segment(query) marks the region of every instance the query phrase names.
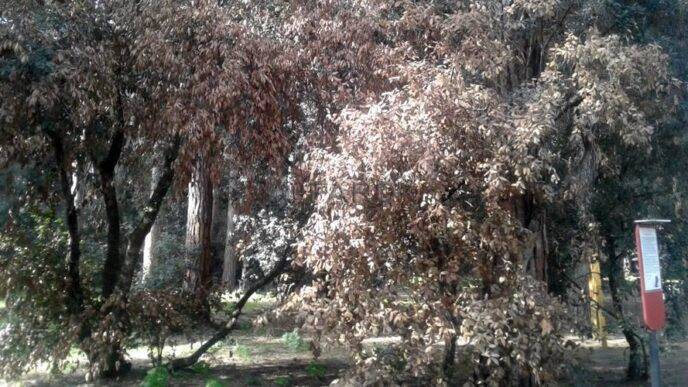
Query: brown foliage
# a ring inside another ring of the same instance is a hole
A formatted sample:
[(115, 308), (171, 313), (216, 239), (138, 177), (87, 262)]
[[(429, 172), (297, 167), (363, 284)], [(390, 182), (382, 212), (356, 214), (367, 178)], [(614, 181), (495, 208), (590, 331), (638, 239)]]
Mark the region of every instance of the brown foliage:
[[(383, 54), (393, 58), (385, 72), (391, 90), (349, 107), (336, 117), (339, 128), (336, 146), (310, 151), (306, 164), (311, 176), (308, 192), (314, 199), (315, 210), (303, 232), (298, 263), (312, 271), (317, 279), (294, 300), (305, 323), (323, 337), (343, 343), (353, 350), (360, 369), (369, 369), (361, 343), (367, 336), (400, 335), (411, 374), (431, 373), (437, 343), (448, 344), (459, 334), (470, 342), (483, 343), (482, 331), (503, 348), (494, 360), (478, 345), (473, 355), (477, 366), (474, 382), (503, 383), (524, 376), (540, 383), (556, 374), (561, 346), (561, 337), (549, 335), (558, 328), (559, 309), (545, 310), (551, 302), (540, 287), (524, 289), (531, 280), (523, 277), (526, 253), (536, 233), (520, 215), (514, 203), (527, 196), (537, 211), (553, 201), (583, 198), (607, 160), (597, 144), (612, 138), (644, 151), (652, 136), (652, 123), (672, 83), (665, 66), (666, 56), (656, 47), (629, 46), (618, 36), (601, 36), (588, 16), (597, 2), (527, 1), (508, 2), (474, 1), (455, 4), (406, 2), (354, 3), (367, 9), (364, 17), (379, 20), (375, 43)], [(524, 360), (518, 354), (522, 345), (524, 353), (548, 353)], [(586, 204), (581, 202), (580, 221), (586, 220)], [(525, 333), (537, 335), (537, 339), (520, 341)], [(505, 336), (495, 335), (492, 328), (502, 329)], [(526, 301), (523, 292), (531, 293)]]
[[(115, 272), (102, 305), (89, 299), (83, 309), (98, 316), (81, 339), (94, 364), (93, 373), (117, 371), (121, 365), (121, 350), (129, 329), (125, 318), (131, 281), (142, 241), (177, 170), (177, 186), (184, 187), (199, 160), (208, 164), (216, 180), (225, 158), (245, 177), (291, 171), (300, 199), (315, 210), (302, 232), (297, 261), (316, 277), (292, 301), (305, 323), (320, 335), (351, 347), (360, 370), (369, 367), (361, 342), (371, 335), (399, 335), (410, 375), (431, 374), (438, 343), (450, 348), (458, 335), (473, 343), (474, 382), (505, 383), (524, 376), (540, 383), (554, 376), (561, 347), (557, 307), (523, 274), (527, 252), (540, 231), (518, 214), (516, 203), (527, 197), (535, 212), (558, 200), (581, 200), (579, 220), (587, 220), (586, 196), (598, 175), (613, 167), (599, 144), (612, 139), (645, 152), (649, 146), (655, 121), (663, 115), (671, 82), (658, 47), (630, 45), (622, 37), (598, 32), (596, 16), (604, 12), (603, 1), (540, 0), (436, 2), (348, 1), (238, 2), (223, 6), (214, 0), (72, 1), (62, 3), (22, 0), (3, 8), (0, 24), (0, 144), (0, 161), (26, 161), (57, 143), (48, 138), (64, 138), (57, 168), (67, 177), (75, 160), (91, 159), (101, 178), (100, 189), (108, 211), (109, 240), (108, 269)], [(116, 189), (112, 177), (122, 153), (141, 157), (157, 143), (169, 146), (166, 179), (147, 204), (121, 255)], [(234, 328), (235, 318), (214, 339), (220, 340)], [(180, 362), (182, 367), (196, 361), (201, 352)], [(79, 267), (77, 250), (70, 265)]]

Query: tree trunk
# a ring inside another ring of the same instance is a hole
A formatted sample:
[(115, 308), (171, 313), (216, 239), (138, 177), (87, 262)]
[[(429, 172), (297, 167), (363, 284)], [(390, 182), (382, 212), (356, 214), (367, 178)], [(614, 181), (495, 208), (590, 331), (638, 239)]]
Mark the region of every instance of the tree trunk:
[(237, 271), (238, 265), (237, 258), (234, 247), (235, 219), (234, 220), (235, 213), (231, 195), (231, 192), (228, 196), (226, 229), (225, 242), (223, 266), (222, 281), (223, 286), (230, 290), (234, 290), (237, 285)]
[[(151, 271), (156, 264), (156, 252), (159, 235), (159, 229), (158, 222), (156, 220), (152, 225), (148, 233), (145, 238), (143, 250), (142, 276), (141, 278), (142, 282), (146, 283)], [(151, 193), (153, 193), (160, 177), (160, 172), (159, 168), (154, 166), (151, 175)]]
[(79, 268), (80, 258), (80, 240), (78, 210), (75, 203), (76, 202), (73, 190), (69, 180), (69, 174), (67, 170), (67, 162), (65, 154), (65, 148), (60, 134), (53, 132), (47, 133), (51, 139), (60, 181), (61, 192), (65, 206), (65, 215), (69, 238), (69, 254), (67, 259), (68, 275), (67, 293), (70, 299), (70, 310), (76, 313), (81, 312), (83, 308), (84, 297), (81, 285)]
[(211, 285), (211, 274), (212, 256), (211, 249), (212, 203), (212, 186), (206, 165), (202, 162), (197, 164), (191, 181), (189, 185), (187, 219), (185, 249), (186, 247), (186, 271), (184, 281), (184, 289), (195, 295), (197, 300), (206, 306), (208, 293)]
[(605, 237), (608, 259), (608, 273), (610, 292), (614, 308), (620, 320), (622, 328), (622, 332), (629, 346), (629, 361), (627, 371), (627, 378), (630, 380), (637, 380), (642, 379), (645, 375), (643, 368), (643, 358), (640, 351), (641, 345), (635, 333), (623, 313), (623, 307), (622, 300), (619, 293), (619, 282), (623, 277), (620, 259), (616, 252), (615, 242), (612, 236), (608, 235)]
[(103, 284), (102, 293), (104, 300), (111, 295), (116, 283), (117, 276), (121, 269), (121, 258), (120, 245), (121, 241), (120, 218), (115, 186), (113, 184), (113, 176), (101, 176), (101, 191), (104, 197), (107, 225), (107, 245), (106, 258), (103, 273)]
[(532, 241), (523, 249), (522, 260), (523, 270), (534, 278), (541, 281), (548, 283), (548, 270), (549, 246), (546, 226), (547, 222), (546, 213), (544, 209), (538, 209), (535, 199), (530, 191), (523, 194), (516, 196), (511, 200), (508, 206), (514, 215), (519, 221), (522, 227), (532, 232)]
[(179, 153), (181, 142), (180, 136), (176, 136), (172, 144), (165, 154), (164, 164), (157, 181), (141, 217), (137, 225), (129, 234), (124, 263), (121, 278), (119, 282), (122, 293), (126, 296), (129, 292), (134, 274), (134, 270), (141, 258), (141, 247), (145, 240), (145, 236), (149, 234), (155, 223), (164, 199), (173, 182), (175, 172), (173, 164)]
[(220, 267), (220, 274), (224, 255), (224, 250), (226, 230), (226, 218), (223, 203), (222, 191), (218, 185), (213, 187), (212, 220), (211, 232), (212, 254), (212, 263), (213, 273), (217, 272), (216, 268)]
[(122, 130), (118, 130), (114, 135), (107, 156), (100, 162), (93, 160), (97, 167), (100, 177), (100, 189), (103, 196), (105, 207), (108, 230), (107, 231), (107, 249), (105, 262), (102, 275), (103, 280), (102, 289), (102, 295), (104, 299), (108, 298), (112, 293), (116, 285), (122, 266), (121, 240), (120, 217), (116, 189), (114, 183), (114, 172), (123, 148), (125, 140), (124, 134)]
[(451, 385), (455, 382), (455, 375), (454, 375), (456, 363), (456, 342), (458, 337), (455, 333), (450, 339), (445, 342), (444, 357), (442, 367), (443, 375), (445, 382)]
[[(100, 185), (100, 190), (103, 196), (107, 223), (107, 248), (105, 260), (102, 271), (102, 296), (105, 301), (114, 293), (122, 267), (123, 261), (121, 250), (121, 227), (119, 209), (116, 188), (114, 183), (116, 167), (119, 161), (126, 140), (123, 129), (119, 128), (113, 135), (106, 156), (100, 160), (94, 147), (89, 149), (92, 161), (99, 175)], [(89, 343), (97, 342), (102, 339), (97, 329), (84, 325), (82, 329), (82, 335), (88, 338), (82, 342), (82, 348), (89, 358), (89, 377), (113, 377), (130, 369), (130, 364), (125, 361), (121, 343), (117, 340), (93, 351)], [(121, 322), (122, 329), (126, 329), (126, 321), (124, 317), (125, 305), (115, 306), (119, 303), (111, 303), (107, 303), (103, 315), (106, 316), (112, 312), (117, 320)]]
[[(116, 329), (121, 329), (122, 337), (126, 337), (129, 329), (127, 318), (127, 308), (128, 296), (134, 274), (134, 270), (141, 257), (141, 249), (146, 236), (154, 224), (165, 196), (172, 184), (174, 177), (174, 171), (173, 164), (177, 157), (181, 141), (177, 135), (172, 145), (166, 152), (164, 164), (158, 180), (137, 224), (129, 234), (127, 238), (127, 246), (122, 266), (120, 277), (116, 282), (115, 295), (121, 299), (110, 304), (103, 314), (112, 316), (115, 321), (121, 322)], [(132, 365), (125, 360), (121, 342), (115, 341), (106, 343), (105, 347), (99, 351), (89, 352), (91, 348), (87, 345), (83, 348), (89, 358), (90, 367), (89, 376), (94, 377), (115, 377), (128, 371)], [(87, 340), (86, 344), (91, 340), (97, 341), (101, 339), (97, 336)]]

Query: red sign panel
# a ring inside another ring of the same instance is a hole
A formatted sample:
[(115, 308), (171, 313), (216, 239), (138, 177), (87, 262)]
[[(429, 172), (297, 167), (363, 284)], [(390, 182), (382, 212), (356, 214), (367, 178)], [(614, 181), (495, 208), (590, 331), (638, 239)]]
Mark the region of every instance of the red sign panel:
[(636, 224), (635, 231), (635, 236), (636, 248), (639, 261), (641, 296), (644, 322), (646, 327), (650, 330), (654, 331), (661, 330), (665, 324), (665, 309), (659, 258), (659, 251), (656, 228), (651, 225)]

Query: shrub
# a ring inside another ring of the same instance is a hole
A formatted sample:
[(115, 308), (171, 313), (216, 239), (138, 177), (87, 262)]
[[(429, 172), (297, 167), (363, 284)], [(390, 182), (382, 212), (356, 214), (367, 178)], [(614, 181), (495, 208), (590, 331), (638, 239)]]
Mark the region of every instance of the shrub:
[(146, 376), (140, 385), (143, 387), (166, 387), (169, 383), (169, 372), (165, 367), (159, 366), (149, 370)]
[(310, 362), (306, 368), (306, 371), (309, 376), (319, 379), (324, 379), (326, 375), (327, 369), (325, 365), (313, 362)]
[(472, 299), (465, 302), (462, 308), (463, 321), (461, 325), (461, 333), (470, 343), (469, 349), (473, 366), (473, 375), (468, 385), (512, 385), (531, 380), (537, 385), (552, 383), (566, 371), (564, 367), (572, 361), (566, 348), (566, 343), (561, 334), (564, 330), (565, 310), (560, 302), (547, 294), (540, 284), (528, 277), (522, 277), (518, 283), (518, 287), (500, 297), (489, 299)]
[(0, 294), (6, 294), (6, 301), (0, 333), (0, 374), (11, 375), (19, 375), (40, 362), (50, 362), (51, 369), (58, 370), (70, 352), (72, 339), (76, 334), (74, 326), (69, 318), (66, 285), (66, 272), (63, 265), (67, 242), (67, 237), (63, 223), (54, 212), (36, 207), (25, 208), (15, 217), (13, 225), (0, 234)]
[(164, 347), (172, 333), (186, 331), (193, 326), (195, 319), (193, 318), (194, 312), (200, 312), (200, 306), (192, 299), (178, 290), (142, 290), (131, 296), (130, 302), (130, 314), (132, 334), (129, 339), (144, 343), (148, 348), (148, 355), (154, 365), (161, 365)]
[(291, 386), (293, 383), (292, 378), (288, 376), (281, 376), (276, 378), (275, 378), (274, 382), (277, 386), (286, 387)]
[(282, 340), (285, 346), (293, 352), (304, 351), (308, 349), (308, 347), (305, 341), (300, 335), (296, 329), (291, 332), (287, 332), (282, 335)]
[(192, 366), (191, 369), (194, 372), (200, 375), (208, 375), (210, 372), (210, 368), (209, 364), (203, 361), (200, 361)]

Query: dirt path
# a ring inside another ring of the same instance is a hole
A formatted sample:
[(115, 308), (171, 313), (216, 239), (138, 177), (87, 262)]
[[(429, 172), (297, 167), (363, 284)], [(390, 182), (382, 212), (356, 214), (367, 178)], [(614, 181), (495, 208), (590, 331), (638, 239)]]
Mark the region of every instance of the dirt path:
[[(625, 380), (625, 372), (629, 354), (626, 343), (622, 338), (612, 337), (608, 342), (608, 348), (602, 348), (598, 341), (585, 341), (581, 343), (581, 347), (576, 355), (579, 364), (576, 368), (576, 374), (572, 385), (581, 386), (649, 386), (649, 381), (629, 382)], [(669, 342), (663, 341), (661, 345), (660, 361), (663, 386), (669, 386), (684, 387), (688, 386), (688, 342)]]
[[(346, 367), (345, 356), (340, 352), (328, 352), (315, 362), (308, 351), (293, 351), (285, 347), (279, 338), (253, 335), (246, 333), (233, 338), (237, 344), (233, 346), (222, 346), (205, 360), (210, 367), (200, 372), (185, 372), (172, 376), (170, 386), (203, 386), (207, 380), (214, 379), (221, 381), (225, 386), (319, 386), (326, 385), (337, 376), (338, 372)], [(649, 386), (649, 381), (629, 382), (624, 380), (625, 369), (628, 353), (623, 339), (615, 337), (609, 340), (608, 348), (602, 348), (598, 342), (590, 341), (583, 341), (575, 356), (578, 361), (573, 380), (560, 383), (565, 386)], [(663, 386), (688, 387), (688, 342), (670, 343), (663, 342), (661, 359)], [(86, 386), (83, 381), (83, 371), (78, 370), (74, 373), (53, 379), (38, 374), (10, 383), (0, 382), (0, 386)], [(134, 361), (135, 368), (133, 372), (119, 380), (88, 384), (90, 386), (139, 386), (150, 365), (142, 358)], [(236, 348), (242, 348), (241, 353), (237, 353)]]

